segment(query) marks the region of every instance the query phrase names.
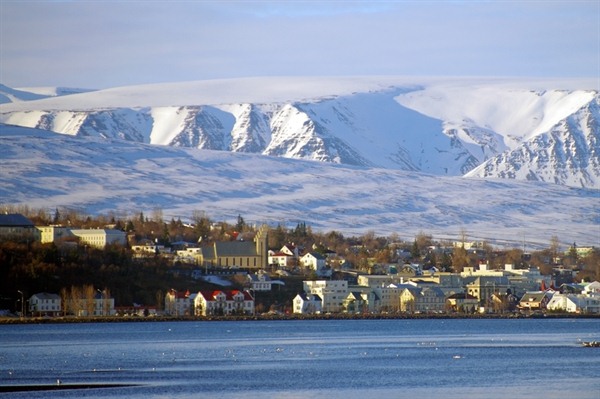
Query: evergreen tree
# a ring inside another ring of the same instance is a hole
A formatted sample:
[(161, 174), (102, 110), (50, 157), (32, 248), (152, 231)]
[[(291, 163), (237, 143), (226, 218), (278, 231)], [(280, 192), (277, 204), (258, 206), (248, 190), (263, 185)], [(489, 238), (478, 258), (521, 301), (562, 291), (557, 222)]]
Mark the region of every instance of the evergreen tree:
[(53, 224), (59, 224), (61, 216), (59, 211), (58, 208), (56, 208), (53, 220)]
[(244, 220), (242, 216), (238, 214), (236, 226), (236, 231), (241, 232), (243, 231), (246, 225)]

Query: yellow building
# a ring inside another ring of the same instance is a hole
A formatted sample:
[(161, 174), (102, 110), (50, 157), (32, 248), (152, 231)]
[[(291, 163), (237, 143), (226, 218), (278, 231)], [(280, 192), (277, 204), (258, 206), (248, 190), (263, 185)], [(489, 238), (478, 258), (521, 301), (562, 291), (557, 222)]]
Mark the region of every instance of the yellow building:
[(264, 269), (268, 267), (268, 227), (264, 226), (257, 232), (253, 242), (249, 241), (236, 241), (216, 242), (211, 246), (203, 247), (199, 259), (200, 263), (205, 267), (228, 268), (237, 268)]

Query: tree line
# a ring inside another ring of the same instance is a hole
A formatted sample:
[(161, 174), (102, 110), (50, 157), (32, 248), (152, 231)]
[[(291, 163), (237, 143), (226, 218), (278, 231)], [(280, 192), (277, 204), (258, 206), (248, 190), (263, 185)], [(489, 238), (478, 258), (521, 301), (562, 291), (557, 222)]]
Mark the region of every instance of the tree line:
[[(196, 266), (191, 265), (173, 264), (171, 260), (158, 256), (141, 259), (134, 258), (128, 246), (109, 245), (102, 250), (79, 244), (74, 238), (68, 238), (63, 242), (44, 244), (22, 240), (0, 242), (0, 299), (5, 299), (0, 308), (14, 307), (15, 290), (26, 290), (29, 296), (40, 291), (58, 293), (66, 289), (77, 292), (77, 287), (92, 286), (96, 289), (110, 289), (117, 306), (129, 306), (133, 303), (161, 306), (164, 294), (168, 289), (187, 290), (206, 289), (206, 283), (191, 280), (179, 271)], [(269, 248), (277, 250), (287, 244), (292, 244), (308, 251), (337, 254), (355, 269), (367, 273), (378, 273), (377, 265), (402, 262), (420, 263), (424, 269), (435, 267), (441, 271), (461, 272), (465, 267), (476, 267), (484, 258), (491, 268), (503, 268), (508, 262), (518, 267), (536, 266), (545, 274), (550, 274), (558, 259), (566, 266), (572, 266), (579, 270), (578, 279), (600, 280), (600, 255), (598, 248), (586, 257), (579, 257), (576, 252), (561, 253), (556, 236), (550, 239), (548, 248), (526, 254), (520, 249), (498, 250), (483, 242), (477, 251), (468, 250), (463, 246), (437, 241), (425, 233), (419, 233), (410, 241), (400, 240), (397, 235), (379, 236), (371, 231), (357, 237), (346, 237), (338, 231), (316, 232), (304, 221), (289, 229), (281, 223), (269, 230)], [(149, 242), (170, 245), (180, 241), (209, 245), (213, 242), (239, 239), (252, 240), (256, 232), (256, 227), (246, 223), (240, 214), (233, 224), (212, 221), (205, 212), (195, 211), (188, 222), (173, 218), (165, 221), (161, 209), (154, 209), (149, 215), (139, 212), (131, 216), (119, 216), (113, 213), (89, 216), (75, 210), (57, 209), (51, 214), (45, 211), (21, 207), (7, 210), (25, 215), (37, 225), (53, 224), (81, 228), (114, 228), (127, 232), (130, 244)], [(432, 250), (441, 246), (453, 248), (445, 251)], [(466, 233), (460, 238), (466, 242)]]

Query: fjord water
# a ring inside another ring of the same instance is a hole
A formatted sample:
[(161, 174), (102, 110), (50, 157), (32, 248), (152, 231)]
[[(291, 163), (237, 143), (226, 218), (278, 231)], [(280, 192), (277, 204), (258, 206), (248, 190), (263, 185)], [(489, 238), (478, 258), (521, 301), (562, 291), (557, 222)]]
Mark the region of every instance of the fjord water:
[(5, 393), (0, 396), (15, 398), (237, 398), (377, 398), (381, 397), (416, 398), (562, 398), (597, 399), (600, 395), (600, 348), (583, 348), (579, 341), (600, 340), (600, 319), (425, 319), (421, 320), (351, 320), (172, 322), (0, 325), (0, 386), (57, 384), (59, 379), (62, 387), (72, 384), (132, 384), (127, 387)]

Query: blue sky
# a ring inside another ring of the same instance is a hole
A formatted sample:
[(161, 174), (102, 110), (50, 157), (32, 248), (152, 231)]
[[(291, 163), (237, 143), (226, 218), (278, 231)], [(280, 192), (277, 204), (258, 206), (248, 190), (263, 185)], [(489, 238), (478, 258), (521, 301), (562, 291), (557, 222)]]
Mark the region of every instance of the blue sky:
[(0, 0), (0, 82), (12, 87), (53, 86), (100, 88), (137, 84), (254, 76), (319, 75), (356, 75), (596, 77), (600, 75), (600, 1), (531, 1), (287, 1), (120, 1)]

